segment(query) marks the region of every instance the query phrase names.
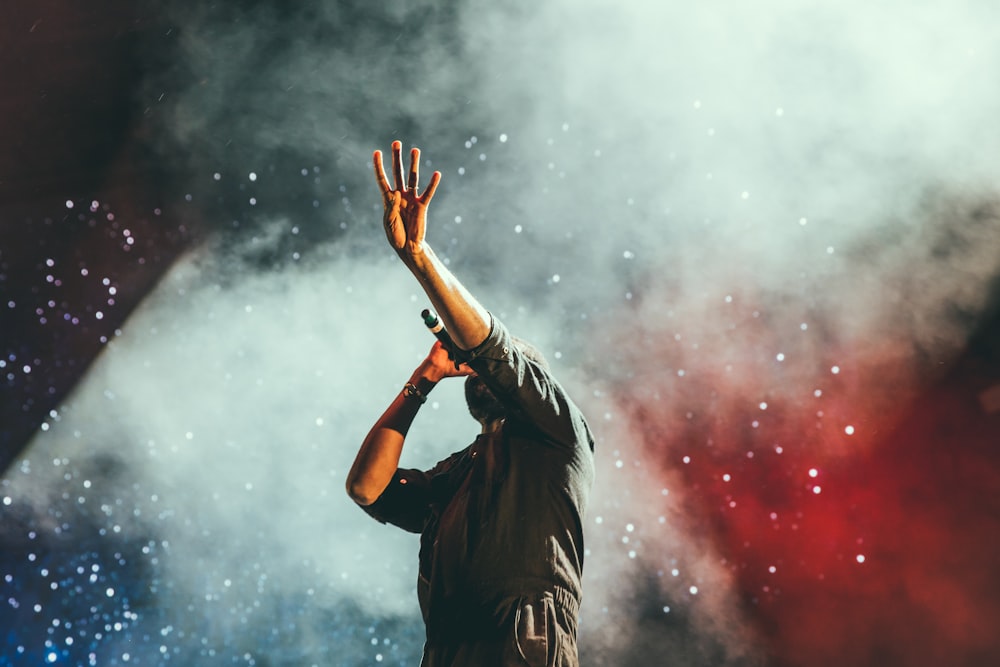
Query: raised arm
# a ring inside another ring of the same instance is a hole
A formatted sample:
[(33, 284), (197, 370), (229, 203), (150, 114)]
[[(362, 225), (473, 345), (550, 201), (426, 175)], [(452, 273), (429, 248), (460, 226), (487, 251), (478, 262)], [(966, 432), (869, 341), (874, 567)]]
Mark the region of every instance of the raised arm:
[(384, 203), (383, 224), (388, 241), (422, 286), (457, 346), (466, 351), (477, 350), (479, 357), (469, 362), (499, 400), (508, 402), (522, 416), (548, 435), (552, 441), (563, 443), (593, 442), (582, 416), (559, 385), (542, 366), (530, 361), (520, 351), (502, 324), (494, 321), (490, 314), (437, 257), (425, 239), (427, 211), (441, 178), (440, 172), (434, 172), (424, 193), (419, 193), (419, 149), (411, 148), (409, 171), (404, 183), (401, 142), (395, 141), (391, 146), (393, 183), (391, 188), (385, 173), (381, 151), (373, 153), (374, 172)]
[(490, 332), (491, 324), (490, 315), (435, 254), (425, 240), (427, 210), (441, 177), (440, 172), (434, 172), (424, 193), (418, 196), (419, 166), (420, 151), (416, 148), (411, 149), (408, 177), (404, 185), (400, 141), (394, 141), (391, 148), (394, 188), (390, 188), (383, 166), (381, 151), (375, 151), (373, 157), (376, 180), (383, 196), (384, 208), (383, 223), (388, 240), (404, 263), (418, 280), (458, 347), (469, 351), (484, 341)]

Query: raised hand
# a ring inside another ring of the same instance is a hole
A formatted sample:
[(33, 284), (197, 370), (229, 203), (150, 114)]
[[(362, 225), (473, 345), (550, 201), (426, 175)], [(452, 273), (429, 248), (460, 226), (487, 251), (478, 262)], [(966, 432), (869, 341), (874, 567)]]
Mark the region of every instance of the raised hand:
[(426, 211), (441, 178), (440, 172), (434, 172), (427, 187), (422, 195), (418, 195), (419, 164), (420, 150), (412, 147), (410, 155), (410, 167), (407, 180), (404, 185), (401, 149), (401, 142), (394, 141), (391, 147), (394, 188), (390, 188), (384, 169), (381, 151), (376, 150), (373, 155), (374, 170), (377, 183), (383, 197), (384, 208), (383, 223), (386, 235), (390, 244), (403, 258), (412, 257), (423, 253), (426, 227)]

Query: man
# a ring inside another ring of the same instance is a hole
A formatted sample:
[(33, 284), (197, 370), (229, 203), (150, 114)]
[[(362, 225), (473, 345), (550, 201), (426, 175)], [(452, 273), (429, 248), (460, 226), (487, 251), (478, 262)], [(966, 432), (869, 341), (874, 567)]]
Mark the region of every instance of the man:
[[(364, 439), (346, 483), (349, 495), (374, 518), (420, 534), (418, 597), (426, 628), (422, 667), (577, 666), (579, 661), (576, 641), (584, 550), (582, 518), (593, 479), (593, 437), (581, 413), (550, 374), (547, 365), (534, 348), (517, 339), (473, 297), (436, 256), (425, 239), (426, 211), (441, 178), (435, 171), (423, 195), (418, 195), (419, 149), (411, 149), (408, 179), (404, 185), (400, 141), (392, 144), (393, 189), (388, 186), (380, 150), (374, 153), (375, 176), (384, 199), (384, 228), (390, 244), (427, 293), (452, 338), (460, 365), (438, 341)], [(426, 471), (397, 468), (404, 440), (417, 411), (440, 379), (466, 375), (466, 397), (470, 412), (483, 428), (475, 442)]]

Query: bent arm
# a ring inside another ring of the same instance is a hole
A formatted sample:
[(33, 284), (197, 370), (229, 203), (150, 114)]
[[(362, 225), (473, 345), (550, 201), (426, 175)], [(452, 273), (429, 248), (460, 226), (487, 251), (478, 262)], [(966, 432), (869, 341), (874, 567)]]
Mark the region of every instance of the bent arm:
[(427, 356), (411, 375), (407, 384), (414, 385), (420, 396), (408, 394), (406, 384), (376, 422), (365, 438), (357, 454), (346, 482), (347, 492), (354, 501), (363, 506), (371, 505), (378, 499), (389, 484), (397, 470), (405, 438), (416, 414), (426, 397), (439, 381), (445, 378), (467, 375), (472, 371), (466, 364), (457, 369), (448, 356), (448, 352), (440, 342), (435, 342)]
[[(397, 469), (406, 435), (422, 403), (418, 397), (406, 395), (405, 391), (400, 391), (369, 432), (361, 445), (346, 481), (348, 495), (358, 504), (364, 506), (370, 505), (376, 501), (391, 481)], [(423, 363), (413, 374), (409, 381), (425, 396), (437, 382)]]

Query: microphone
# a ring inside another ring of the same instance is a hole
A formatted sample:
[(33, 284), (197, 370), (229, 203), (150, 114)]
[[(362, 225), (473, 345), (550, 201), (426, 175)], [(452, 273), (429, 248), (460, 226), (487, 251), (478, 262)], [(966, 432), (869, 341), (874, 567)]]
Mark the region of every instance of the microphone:
[(435, 312), (430, 309), (425, 309), (420, 313), (425, 325), (443, 345), (448, 352), (449, 356), (455, 363), (456, 369), (464, 362), (468, 360), (468, 354), (457, 347), (441, 321)]

